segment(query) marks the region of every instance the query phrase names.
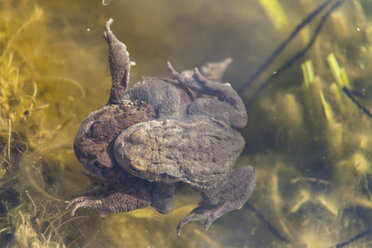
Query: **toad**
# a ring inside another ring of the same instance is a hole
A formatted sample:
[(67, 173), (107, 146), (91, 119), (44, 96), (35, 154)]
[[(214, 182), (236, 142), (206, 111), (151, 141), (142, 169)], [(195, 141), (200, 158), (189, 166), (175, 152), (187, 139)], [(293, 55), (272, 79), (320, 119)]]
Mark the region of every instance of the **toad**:
[(109, 62), (112, 79), (112, 86), (109, 99), (106, 105), (93, 112), (84, 120), (77, 133), (74, 143), (74, 150), (78, 159), (86, 169), (86, 173), (95, 185), (94, 189), (85, 196), (78, 197), (70, 202), (72, 216), (78, 208), (91, 208), (101, 213), (126, 212), (136, 209), (151, 206), (164, 215), (172, 211), (176, 185), (181, 184), (188, 185), (200, 191), (203, 199), (199, 206), (180, 221), (177, 228), (178, 235), (183, 225), (190, 221), (198, 220), (203, 222), (206, 231), (214, 220), (228, 212), (240, 208), (245, 204), (255, 188), (257, 176), (253, 167), (247, 166), (232, 170), (244, 146), (244, 140), (237, 130), (244, 127), (248, 121), (244, 104), (235, 90), (227, 83), (221, 83), (223, 73), (232, 60), (228, 58), (222, 61), (204, 65), (200, 72), (197, 68), (178, 73), (168, 61), (167, 65), (172, 77), (145, 77), (131, 89), (127, 89), (131, 62), (125, 44), (119, 41), (110, 29), (112, 18), (106, 22), (104, 35), (109, 47)]

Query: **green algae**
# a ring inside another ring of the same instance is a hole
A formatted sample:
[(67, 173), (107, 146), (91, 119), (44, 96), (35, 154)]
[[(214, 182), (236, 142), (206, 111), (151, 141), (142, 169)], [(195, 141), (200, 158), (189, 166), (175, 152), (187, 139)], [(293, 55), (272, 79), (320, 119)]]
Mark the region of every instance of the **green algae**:
[[(237, 165), (253, 164), (258, 172), (258, 186), (249, 202), (254, 205), (285, 240), (278, 238), (257, 215), (246, 207), (228, 214), (214, 223), (207, 233), (199, 222), (187, 224), (179, 237), (175, 232), (177, 222), (197, 205), (201, 197), (191, 189), (184, 189), (177, 195), (175, 210), (167, 215), (161, 215), (149, 208), (128, 213), (112, 214), (103, 219), (95, 211), (79, 210), (76, 217), (70, 217), (65, 207), (67, 201), (82, 193), (90, 185), (73, 153), (72, 144), (76, 130), (87, 114), (106, 102), (110, 85), (108, 73), (105, 42), (101, 37), (104, 23), (110, 16), (114, 18), (113, 30), (127, 43), (132, 59), (137, 62), (132, 73), (132, 83), (141, 76), (167, 75), (164, 61), (171, 60), (180, 68), (190, 67), (228, 56), (234, 57), (235, 62), (227, 72), (226, 78), (235, 87), (244, 82), (248, 76), (286, 35), (288, 31), (277, 27), (276, 16), (267, 16), (264, 7), (257, 2), (235, 1), (178, 1), (161, 0), (150, 3), (146, 1), (110, 1), (106, 6), (99, 1), (63, 1), (0, 0), (0, 200), (0, 243), (13, 247), (248, 247), (329, 247), (346, 240), (369, 228), (372, 218), (371, 190), (372, 152), (371, 120), (341, 91), (344, 85), (369, 95), (372, 59), (372, 18), (368, 15), (369, 1), (361, 1), (366, 10), (356, 1), (347, 2), (333, 14), (304, 60), (279, 77), (252, 106), (248, 106), (249, 123), (243, 133), (248, 144)], [(298, 22), (322, 1), (279, 1), (290, 24)], [(309, 25), (267, 73), (271, 72), (310, 39), (314, 25)], [(357, 247), (368, 247), (372, 243), (370, 236), (352, 243)], [(247, 99), (253, 89), (243, 94)], [(366, 106), (372, 108), (372, 104), (366, 99)]]
[(288, 23), (287, 15), (285, 13), (279, 2), (275, 0), (270, 1), (266, 0), (260, 0), (260, 2), (262, 6), (274, 25), (276, 29), (280, 31), (287, 27)]
[[(85, 92), (81, 84), (75, 79), (63, 73), (60, 69), (63, 56), (59, 53), (69, 51), (69, 47), (58, 47), (58, 41), (56, 37), (52, 38), (50, 32), (45, 24), (45, 13), (42, 8), (28, 1), (6, 1), (2, 4), (0, 22), (2, 38), (0, 42), (1, 55), (0, 60), (0, 81), (1, 87), (0, 98), (1, 172), (1, 244), (16, 247), (65, 247), (65, 238), (79, 239), (75, 234), (67, 233), (66, 230), (74, 230), (73, 219), (69, 218), (65, 209), (65, 198), (73, 189), (67, 178), (79, 178), (73, 175), (82, 170), (77, 167), (71, 172), (66, 171), (66, 164), (75, 163), (71, 149), (71, 141), (74, 135), (67, 129), (78, 124), (74, 118), (74, 112), (78, 106), (76, 99), (84, 98)], [(63, 98), (65, 107), (61, 104)], [(63, 50), (54, 52), (58, 48)]]

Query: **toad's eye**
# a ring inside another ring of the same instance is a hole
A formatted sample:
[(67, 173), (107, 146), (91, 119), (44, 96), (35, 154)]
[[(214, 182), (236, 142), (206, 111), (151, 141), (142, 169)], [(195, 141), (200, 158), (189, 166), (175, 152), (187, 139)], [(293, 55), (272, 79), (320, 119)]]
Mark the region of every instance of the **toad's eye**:
[(89, 130), (91, 132), (93, 132), (97, 125), (98, 124), (102, 122), (99, 120), (97, 120), (95, 121), (90, 125)]
[(138, 158), (133, 159), (130, 164), (133, 169), (137, 171), (145, 171), (147, 167), (147, 161), (144, 159), (140, 157), (136, 157)]
[(131, 133), (129, 139), (135, 144), (145, 144), (148, 139), (148, 135), (147, 131), (143, 130), (142, 128)]

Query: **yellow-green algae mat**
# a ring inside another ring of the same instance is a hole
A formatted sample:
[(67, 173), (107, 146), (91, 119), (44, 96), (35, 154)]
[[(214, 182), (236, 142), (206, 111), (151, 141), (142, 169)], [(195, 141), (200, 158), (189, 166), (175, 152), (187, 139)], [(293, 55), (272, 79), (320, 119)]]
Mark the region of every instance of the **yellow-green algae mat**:
[[(104, 21), (113, 16), (119, 28), (122, 21), (127, 23), (119, 35), (129, 42), (129, 50), (138, 64), (132, 76), (139, 78), (142, 70), (148, 75), (166, 75), (164, 61), (168, 59), (189, 67), (226, 56), (234, 56), (235, 62), (227, 76), (235, 88), (247, 78), (247, 67), (256, 67), (263, 54), (269, 54), (288, 33), (292, 23), (297, 23), (322, 1), (226, 1), (179, 1), (161, 0), (150, 3), (143, 1), (62, 1), (0, 0), (0, 246), (17, 247), (328, 247), (346, 241), (372, 226), (372, 203), (370, 190), (372, 167), (372, 119), (366, 116), (341, 90), (346, 86), (371, 98), (372, 54), (372, 19), (363, 10), (370, 11), (372, 7), (368, 1), (347, 1), (343, 7), (334, 12), (302, 64), (297, 64), (263, 93), (253, 105), (248, 107), (249, 123), (243, 133), (246, 139), (246, 151), (239, 160), (238, 165), (251, 164), (256, 168), (259, 178), (257, 189), (249, 201), (277, 232), (272, 232), (257, 214), (244, 207), (221, 218), (205, 233), (200, 223), (189, 223), (180, 236), (176, 235), (175, 228), (180, 218), (193, 209), (201, 198), (191, 189), (183, 189), (177, 196), (175, 209), (171, 214), (164, 216), (149, 208), (128, 213), (110, 214), (103, 219), (93, 211), (81, 209), (74, 218), (65, 209), (67, 201), (81, 193), (90, 185), (73, 153), (72, 144), (77, 128), (88, 113), (105, 103), (110, 83), (107, 71), (107, 52), (101, 35)], [(276, 66), (309, 41), (314, 27), (310, 26), (302, 31), (295, 43)], [(220, 33), (225, 34), (226, 50), (217, 56), (209, 43), (223, 49), (217, 38)], [(371, 247), (372, 238), (368, 236), (351, 243), (349, 247)], [(260, 39), (254, 29), (257, 22), (264, 23), (262, 28), (269, 31)], [(175, 39), (190, 30), (195, 31), (196, 35)], [(184, 20), (176, 22), (170, 18), (181, 14)], [(372, 105), (367, 98), (363, 103), (372, 110)], [(258, 43), (253, 49), (243, 42)], [(270, 45), (262, 41), (272, 39)], [(155, 22), (152, 13), (158, 14)], [(236, 23), (244, 27), (240, 30)]]

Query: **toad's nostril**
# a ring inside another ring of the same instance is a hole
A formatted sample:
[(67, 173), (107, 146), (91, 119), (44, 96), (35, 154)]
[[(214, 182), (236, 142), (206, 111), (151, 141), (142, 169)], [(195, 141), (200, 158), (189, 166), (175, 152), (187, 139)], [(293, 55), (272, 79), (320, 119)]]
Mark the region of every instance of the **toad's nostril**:
[(135, 144), (144, 144), (148, 138), (148, 134), (147, 131), (143, 130), (144, 129), (140, 129), (130, 134), (130, 140)]

